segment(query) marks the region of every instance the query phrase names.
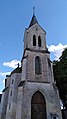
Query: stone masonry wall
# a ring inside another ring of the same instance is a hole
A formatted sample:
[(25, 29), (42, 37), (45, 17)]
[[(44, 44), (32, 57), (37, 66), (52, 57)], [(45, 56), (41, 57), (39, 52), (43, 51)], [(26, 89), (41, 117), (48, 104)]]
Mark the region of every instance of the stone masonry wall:
[(47, 115), (47, 119), (51, 119), (51, 114), (57, 114), (59, 117), (59, 119), (62, 119), (61, 114), (60, 108), (60, 104), (59, 97), (56, 95), (58, 95), (56, 90), (53, 88), (52, 84), (48, 83), (40, 83), (30, 82), (26, 82), (24, 86), (18, 88), (18, 95), (17, 106), (16, 119), (31, 119), (31, 101), (33, 94), (37, 91), (39, 91), (43, 94), (46, 101), (46, 107)]
[[(41, 53), (37, 52), (39, 53), (32, 51), (33, 52), (29, 51), (26, 51), (27, 58), (26, 59), (26, 79), (30, 81), (44, 82), (51, 82), (51, 78), (49, 74), (49, 70), (48, 61), (49, 55), (46, 54), (48, 53)], [(39, 56), (41, 60), (41, 71), (42, 73), (38, 75), (36, 74), (35, 73), (35, 57), (38, 56)]]

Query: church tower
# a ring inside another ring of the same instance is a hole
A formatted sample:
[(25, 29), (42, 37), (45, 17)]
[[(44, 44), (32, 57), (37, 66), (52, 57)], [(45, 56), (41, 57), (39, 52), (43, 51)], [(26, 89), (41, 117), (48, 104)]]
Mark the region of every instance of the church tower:
[[(46, 45), (46, 33), (44, 29), (42, 28), (41, 27), (38, 22), (35, 15), (33, 15), (32, 19), (29, 26), (25, 31), (24, 38), (24, 52), (22, 60), (22, 67), (24, 70), (22, 70), (23, 80), (26, 79), (27, 81), (34, 82), (42, 82), (40, 83), (44, 82), (45, 84), (45, 82), (50, 83), (48, 82), (53, 82), (53, 78), (52, 74), (53, 76), (52, 69), (52, 65), (50, 59), (50, 53), (47, 48)], [(26, 71), (23, 71), (25, 70), (26, 68)], [(24, 75), (25, 73), (25, 77)]]
[[(20, 83), (18, 87), (18, 99), (17, 106), (18, 107), (19, 107), (21, 111), (21, 113), (18, 111), (18, 108), (17, 108), (17, 112), (18, 113), (20, 113), (19, 117), (18, 118), (18, 114), (16, 115), (17, 117), (17, 119), (61, 119), (60, 103), (59, 101), (58, 92), (56, 87), (54, 83), (53, 75), (52, 62), (50, 60), (50, 53), (47, 48), (46, 43), (46, 32), (39, 24), (36, 18), (35, 14), (34, 13), (29, 26), (25, 31), (24, 36), (24, 52), (21, 63), (22, 65), (22, 78)], [(19, 103), (20, 104), (20, 108), (19, 105)]]
[[(7, 82), (10, 82), (6, 85), (9, 87), (7, 94), (5, 93), (7, 91), (5, 91), (6, 89), (3, 91), (5, 95), (7, 95), (7, 100), (5, 110), (5, 118), (0, 118), (1, 119), (62, 119), (60, 106), (60, 102), (58, 92), (56, 87), (54, 83), (53, 72), (52, 63), (50, 59), (50, 53), (47, 48), (46, 43), (46, 32), (39, 24), (34, 13), (30, 23), (29, 27), (25, 29), (24, 38), (24, 51), (23, 56), (21, 62), (21, 67), (18, 66), (11, 74), (7, 79)], [(2, 97), (3, 99), (4, 97), (4, 96)], [(4, 99), (2, 100), (6, 101)], [(5, 105), (4, 103), (3, 105)], [(3, 104), (3, 101), (2, 102)]]

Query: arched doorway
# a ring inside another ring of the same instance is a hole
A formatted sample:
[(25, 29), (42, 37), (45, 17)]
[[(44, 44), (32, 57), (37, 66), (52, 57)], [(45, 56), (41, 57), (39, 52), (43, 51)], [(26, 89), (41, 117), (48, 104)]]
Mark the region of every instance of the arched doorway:
[(46, 103), (44, 97), (40, 91), (36, 91), (38, 92), (34, 93), (33, 97), (32, 95), (31, 106), (31, 119), (46, 119)]

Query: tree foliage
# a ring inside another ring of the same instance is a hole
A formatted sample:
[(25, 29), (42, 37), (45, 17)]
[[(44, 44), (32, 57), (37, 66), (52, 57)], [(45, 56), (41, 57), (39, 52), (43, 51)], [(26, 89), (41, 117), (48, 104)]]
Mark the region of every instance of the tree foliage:
[(59, 61), (53, 61), (53, 66), (54, 74), (54, 78), (56, 82), (57, 87), (58, 87), (60, 98), (62, 100), (63, 104), (63, 108), (66, 109), (67, 109), (67, 47), (62, 53), (62, 55), (59, 59)]

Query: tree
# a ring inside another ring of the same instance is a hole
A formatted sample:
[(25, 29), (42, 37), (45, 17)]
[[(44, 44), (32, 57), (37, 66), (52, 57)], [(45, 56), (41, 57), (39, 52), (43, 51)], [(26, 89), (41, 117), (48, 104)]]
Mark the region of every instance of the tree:
[(65, 109), (67, 109), (67, 47), (62, 53), (62, 55), (59, 59), (59, 61), (53, 61), (53, 66), (54, 74), (54, 78), (56, 82), (56, 86), (58, 87), (60, 98), (62, 101), (64, 110)]

